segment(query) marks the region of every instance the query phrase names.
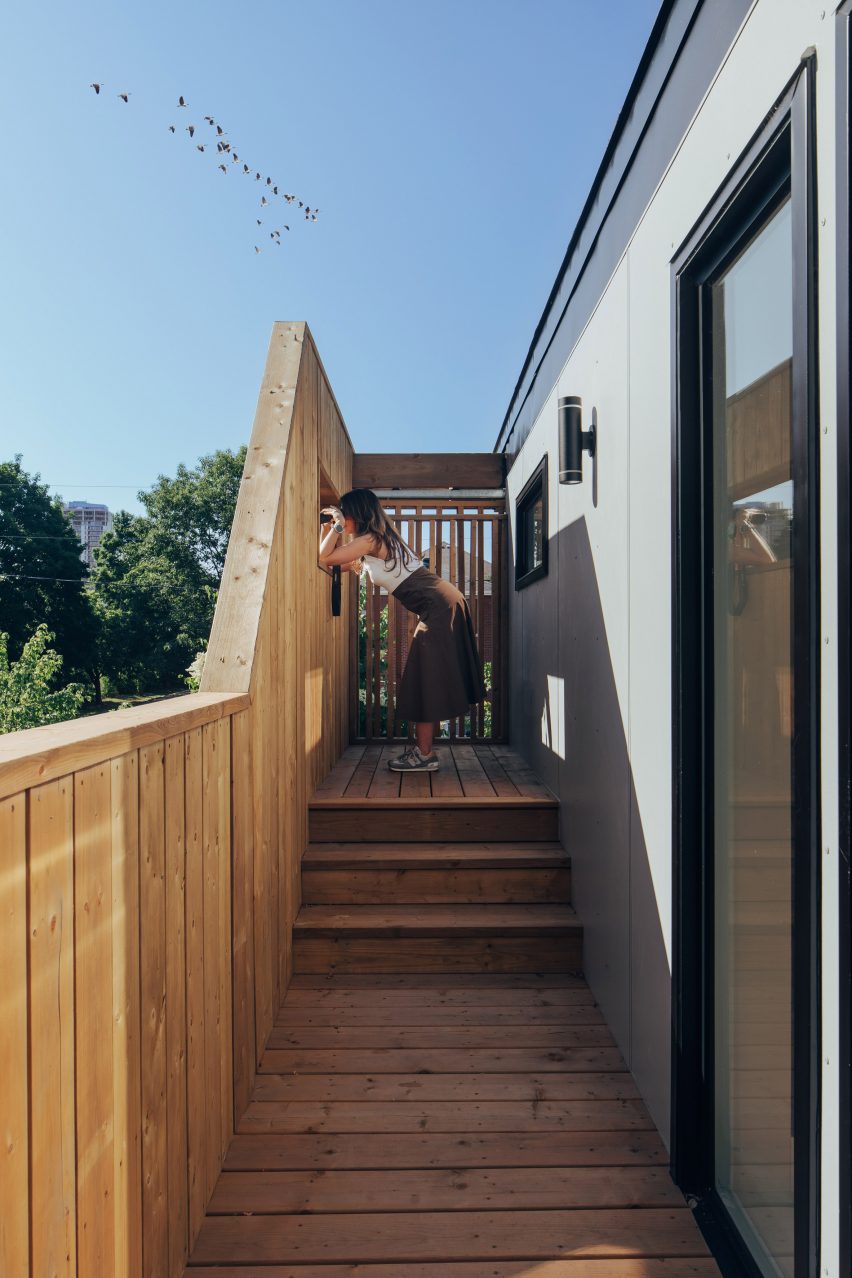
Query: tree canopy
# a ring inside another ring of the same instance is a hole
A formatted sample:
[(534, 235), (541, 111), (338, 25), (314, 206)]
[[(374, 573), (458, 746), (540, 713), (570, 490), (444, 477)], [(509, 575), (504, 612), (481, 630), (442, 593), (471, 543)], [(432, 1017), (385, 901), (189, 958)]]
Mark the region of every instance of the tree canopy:
[(147, 514), (138, 517), (121, 511), (115, 518), (112, 532), (105, 534), (95, 552), (94, 591), (101, 628), (101, 663), (112, 683), (124, 690), (151, 691), (184, 687), (187, 668), (208, 640), (246, 453), (244, 446), (236, 452), (221, 450), (201, 458), (194, 469), (181, 465), (174, 479), (161, 475), (152, 489), (138, 494)]
[(10, 659), (17, 659), (40, 624), (46, 625), (55, 637), (55, 645), (68, 670), (95, 680), (97, 661), (97, 625), (90, 593), (85, 589), (88, 570), (81, 558), (81, 544), (57, 498), (52, 498), (38, 476), (25, 473), (19, 454), (12, 461), (0, 463), (0, 629), (6, 633)]

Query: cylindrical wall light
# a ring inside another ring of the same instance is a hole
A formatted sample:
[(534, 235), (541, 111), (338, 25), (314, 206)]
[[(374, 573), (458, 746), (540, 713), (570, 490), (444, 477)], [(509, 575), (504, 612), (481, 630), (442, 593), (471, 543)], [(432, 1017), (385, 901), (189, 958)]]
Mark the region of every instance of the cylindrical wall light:
[(591, 457), (595, 457), (596, 445), (596, 430), (594, 424), (588, 432), (582, 431), (582, 399), (578, 396), (565, 396), (558, 399), (559, 431), (559, 482), (566, 484), (580, 483), (583, 477), (582, 466), (582, 453), (587, 450)]

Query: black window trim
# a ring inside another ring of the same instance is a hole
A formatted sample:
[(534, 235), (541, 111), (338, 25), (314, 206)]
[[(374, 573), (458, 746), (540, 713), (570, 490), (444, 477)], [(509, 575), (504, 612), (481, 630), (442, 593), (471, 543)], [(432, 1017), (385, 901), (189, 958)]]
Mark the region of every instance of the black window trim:
[(849, 113), (852, 108), (852, 0), (845, 0), (835, 15), (836, 87), (835, 116), (837, 170), (836, 175), (837, 398), (838, 570), (838, 718), (839, 748), (838, 944), (839, 1090), (839, 1273), (852, 1273), (852, 1024), (852, 684), (850, 632), (852, 621), (852, 452), (850, 445), (850, 386), (852, 382), (852, 299), (850, 295), (850, 200), (852, 196), (852, 152)]
[[(515, 501), (515, 576), (514, 587), (517, 592), (548, 574), (548, 546), (549, 536), (548, 493), (548, 454), (545, 453), (535, 470), (525, 484)], [(542, 558), (541, 563), (519, 576), (518, 566), (526, 563), (526, 555), (525, 526), (522, 514), (526, 506), (534, 500), (540, 487), (542, 502)]]
[[(702, 446), (700, 336), (706, 318), (698, 306), (700, 280), (737, 252), (789, 193), (793, 193), (794, 355), (793, 363), (794, 477), (808, 515), (806, 526), (794, 524), (796, 633), (805, 637), (794, 658), (806, 675), (795, 688), (796, 750), (794, 769), (800, 798), (793, 803), (796, 846), (812, 848), (810, 857), (797, 856), (794, 889), (794, 951), (796, 1026), (794, 1041), (795, 1137), (795, 1270), (803, 1278), (817, 1278), (819, 1270), (820, 1156), (820, 942), (819, 659), (818, 423), (816, 322), (816, 258), (815, 53), (808, 51), (723, 184), (671, 261), (672, 521), (672, 754), (673, 820), (672, 1175), (683, 1190), (697, 1200), (696, 1215), (724, 1275), (760, 1275), (714, 1187), (712, 1115), (712, 1009), (703, 1006), (703, 965), (712, 963), (712, 909), (705, 868), (704, 832), (710, 827), (701, 784), (710, 742), (702, 725), (701, 707), (707, 696), (708, 673), (703, 664), (710, 640), (700, 578), (708, 573), (707, 546), (702, 530), (707, 478)], [(690, 571), (704, 547), (703, 573)], [(806, 786), (812, 803), (799, 801)]]

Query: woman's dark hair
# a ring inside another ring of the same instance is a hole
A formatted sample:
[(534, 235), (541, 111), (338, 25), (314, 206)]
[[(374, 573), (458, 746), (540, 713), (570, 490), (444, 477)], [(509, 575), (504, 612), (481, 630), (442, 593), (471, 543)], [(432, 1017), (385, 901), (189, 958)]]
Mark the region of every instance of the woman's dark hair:
[(386, 565), (393, 571), (399, 557), (404, 568), (413, 557), (412, 553), (402, 540), (391, 523), (375, 493), (371, 489), (362, 488), (350, 490), (340, 498), (339, 506), (344, 515), (354, 521), (358, 535), (369, 534), (384, 545), (387, 551)]

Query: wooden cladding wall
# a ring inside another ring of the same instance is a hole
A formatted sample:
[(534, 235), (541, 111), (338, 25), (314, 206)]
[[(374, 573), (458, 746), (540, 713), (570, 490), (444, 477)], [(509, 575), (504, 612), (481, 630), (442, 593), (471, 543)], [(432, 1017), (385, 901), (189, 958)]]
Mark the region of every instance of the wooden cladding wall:
[(307, 798), (348, 743), (350, 664), (348, 580), (343, 618), (331, 618), (329, 579), (316, 563), (320, 474), (340, 493), (351, 484), (352, 448), (306, 324), (274, 325), (205, 665), (201, 693), (139, 708), (0, 737), (0, 1050), (0, 1274), (173, 1278), (183, 1273), (237, 1120), (247, 1106), (256, 1066), (292, 968), (291, 926), (299, 904), (299, 865), (306, 842)]
[[(46, 1275), (179, 1277), (194, 1241), (234, 1128), (231, 909), (234, 869), (232, 827), (248, 804), (239, 777), (239, 746), (250, 716), (247, 697), (184, 698), (186, 730), (157, 738), (152, 711), (128, 711), (127, 731), (140, 745), (113, 755), (108, 726), (82, 750), (73, 723), (6, 736), (0, 762), (0, 953), (3, 975), (0, 1017), (0, 1268), (3, 1278)], [(50, 779), (9, 794), (14, 772), (4, 758), (17, 737), (24, 755), (41, 734), (47, 734)], [(62, 744), (70, 771), (58, 776)]]
[[(472, 707), (469, 716), (448, 721), (440, 734), (451, 739), (504, 740), (506, 735), (506, 693), (507, 637), (505, 628), (507, 567), (505, 500), (436, 501), (432, 499), (382, 500), (401, 535), (428, 567), (457, 586), (468, 599), (489, 693), (484, 702)], [(417, 618), (364, 576), (357, 605), (358, 617), (353, 632), (358, 649), (358, 702), (353, 704), (352, 737), (369, 740), (413, 735), (413, 726), (399, 720), (396, 713), (397, 690)]]
[(292, 925), (300, 905), (300, 861), (307, 842), (307, 801), (349, 742), (350, 647), (348, 631), (350, 574), (344, 574), (342, 616), (331, 617), (330, 577), (316, 565), (321, 482), (339, 495), (351, 486), (353, 448), (307, 325), (282, 323), (274, 326), (201, 685), (204, 691), (249, 691), (253, 702), (249, 733), (243, 762), (251, 778), (252, 814), (243, 833), (243, 890), (255, 907), (245, 912), (247, 933), (235, 937), (235, 985), (245, 1032), (238, 1041), (254, 1040), (254, 1053), (241, 1060), (237, 1076), (238, 1107), (247, 1105), (256, 1065), (292, 971)]

